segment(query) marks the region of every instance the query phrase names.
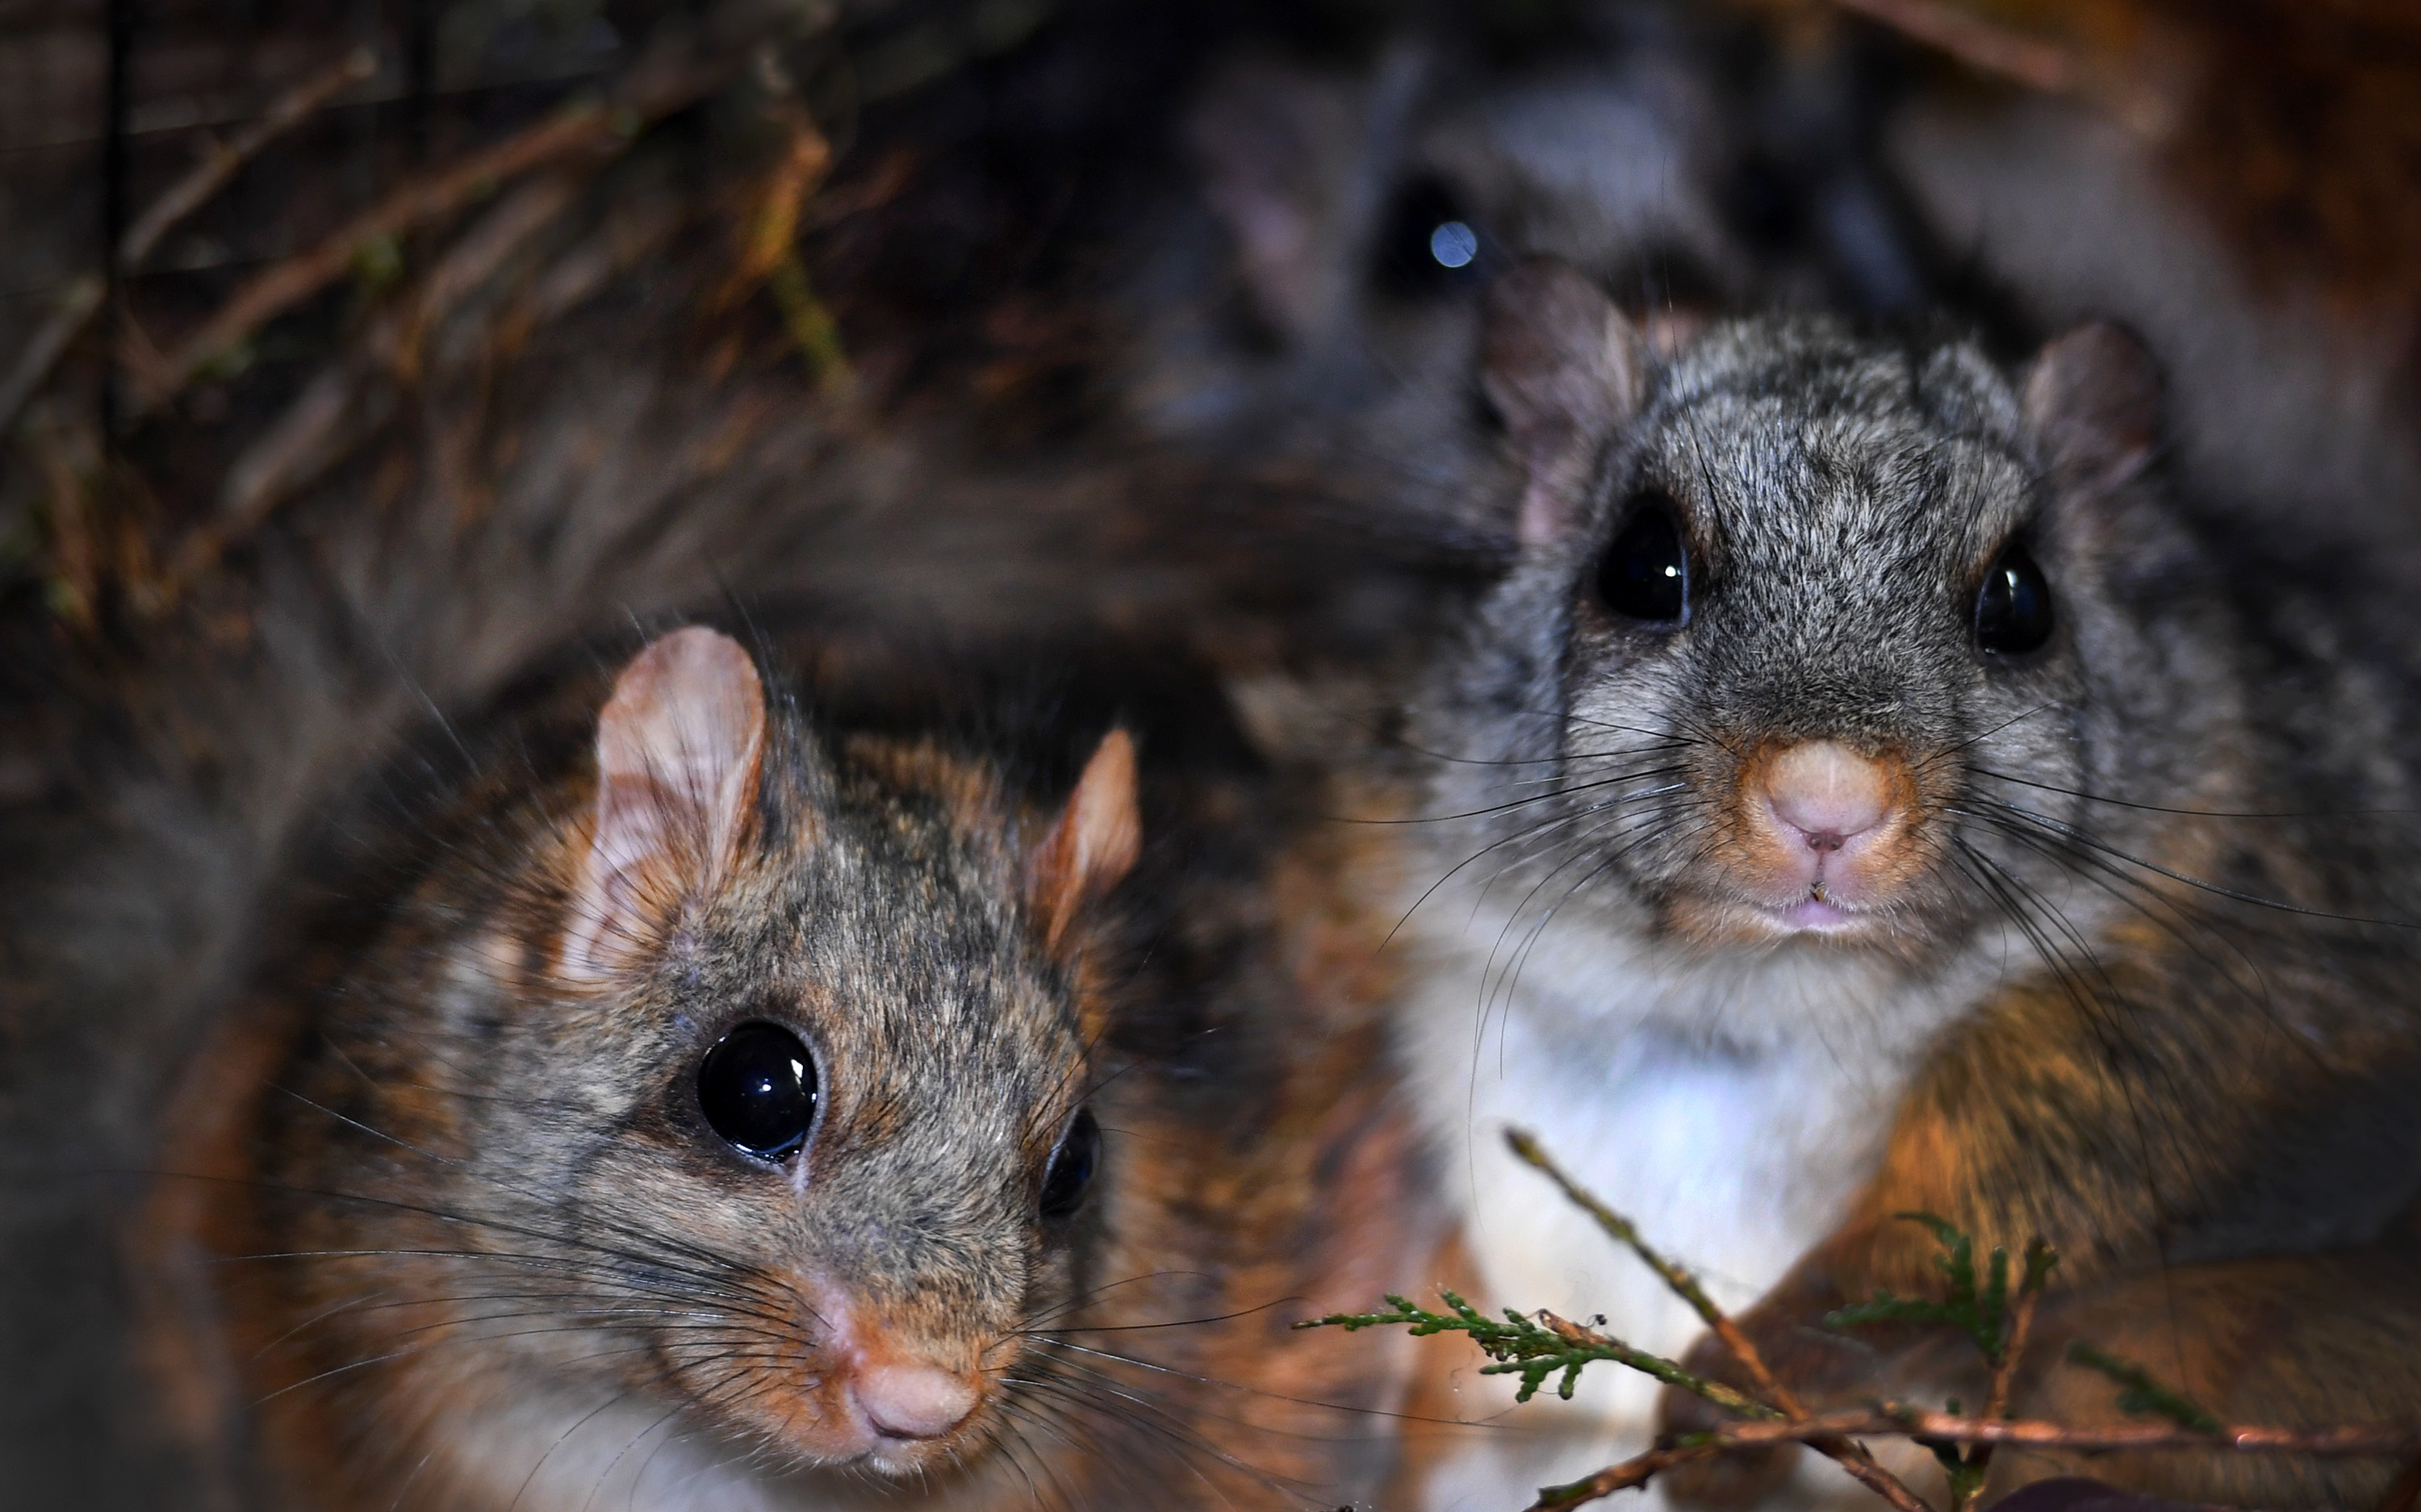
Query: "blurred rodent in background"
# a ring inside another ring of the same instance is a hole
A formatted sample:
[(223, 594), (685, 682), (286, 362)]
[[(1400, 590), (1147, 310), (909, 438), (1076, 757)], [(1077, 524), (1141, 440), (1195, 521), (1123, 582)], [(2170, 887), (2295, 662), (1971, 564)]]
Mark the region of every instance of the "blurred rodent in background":
[(1944, 313), (1977, 327), (1996, 359), (2014, 363), (2059, 330), (2094, 317), (2130, 323), (2170, 376), (2170, 462), (2209, 509), (2364, 535), (2410, 556), (2421, 513), (2421, 297), (2409, 272), (2421, 146), (2401, 105), (2421, 84), (2421, 30), (2401, 6), (2353, 0), (2324, 15), (2263, 0), (2220, 8), (2131, 0), (1986, 7), (1985, 32), (2050, 58), (2058, 79), (1997, 72), (1923, 28), (1898, 35), (1824, 1), (1685, 8), (1623, 2), (1512, 15), (1447, 9), (1398, 23), (1350, 62), (1242, 48), (1207, 77), (1186, 129), (1198, 188), (1147, 266), (1136, 402), (1155, 434), (1307, 453), (1393, 494), (1411, 519), (1486, 536), (1465, 486), (1485, 461), (1468, 444), (1478, 294), (1492, 274), (1526, 254), (1555, 255), (1589, 271), (1647, 331), (1776, 304), (1886, 320)]
[[(1434, 1238), (1414, 1137), (1375, 1054), (1367, 939), (1331, 905), (1277, 937), (1278, 896), (1322, 886), (1312, 850), (1269, 852), (1283, 818), (1199, 736), (1145, 788), (1130, 730), (1102, 735), (1064, 798), (1037, 799), (1032, 741), (972, 715), (923, 734), (836, 725), (818, 697), (711, 629), (659, 637), (612, 677), (554, 678), (469, 742), (454, 776), (387, 808), (311, 890), (329, 905), (296, 921), (290, 956), (197, 1060), (163, 1144), (153, 1225), (154, 1351), (203, 1461), (246, 1507), (829, 1506), (917, 1494), (945, 1505), (1323, 1504), (1365, 1496), (1386, 1466), (1399, 1370), (1355, 1344), (1289, 1332), (1291, 1320), (1402, 1285)], [(1202, 804), (1225, 811), (1226, 839), (1185, 834)]]

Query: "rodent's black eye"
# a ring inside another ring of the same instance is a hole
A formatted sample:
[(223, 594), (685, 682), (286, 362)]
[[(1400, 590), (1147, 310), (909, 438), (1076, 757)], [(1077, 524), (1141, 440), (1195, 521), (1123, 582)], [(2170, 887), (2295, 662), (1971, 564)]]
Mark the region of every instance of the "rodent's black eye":
[(1985, 577), (1975, 605), (1975, 632), (1977, 647), (1987, 654), (2017, 657), (2038, 649), (2049, 640), (2055, 623), (2050, 589), (2038, 567), (2022, 546), (2013, 543), (2005, 550)]
[(1054, 1152), (1045, 1174), (1039, 1202), (1040, 1216), (1051, 1221), (1071, 1217), (1084, 1203), (1099, 1163), (1101, 1142), (1099, 1126), (1089, 1109), (1079, 1111), (1072, 1118)]
[(1689, 585), (1687, 551), (1678, 522), (1668, 503), (1651, 494), (1633, 503), (1629, 519), (1601, 558), (1597, 585), (1601, 600), (1615, 613), (1657, 627), (1678, 629), (1687, 620)]
[(1403, 298), (1440, 297), (1479, 283), (1483, 273), (1482, 242), (1478, 226), (1444, 181), (1425, 176), (1399, 186), (1391, 198), (1380, 225), (1375, 271), (1379, 283), (1388, 292)]
[(744, 1153), (769, 1161), (783, 1160), (804, 1145), (814, 1119), (820, 1086), (813, 1055), (795, 1034), (772, 1022), (749, 1022), (734, 1029), (711, 1049), (700, 1065), (697, 1085), (700, 1108), (710, 1127), (723, 1139)]

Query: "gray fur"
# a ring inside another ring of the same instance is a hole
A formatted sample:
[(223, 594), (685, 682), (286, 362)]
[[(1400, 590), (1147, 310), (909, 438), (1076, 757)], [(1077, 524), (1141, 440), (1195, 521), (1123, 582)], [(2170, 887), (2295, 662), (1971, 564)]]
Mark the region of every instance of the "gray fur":
[[(2421, 1191), (2421, 1022), (2408, 989), (2421, 958), (2421, 835), (2410, 631), (2349, 569), (2315, 569), (2210, 533), (2171, 499), (2148, 459), (2155, 388), (2126, 337), (2093, 330), (2054, 344), (2021, 385), (1959, 340), (1876, 341), (1818, 317), (1720, 324), (1654, 376), (1635, 414), (1573, 435), (1586, 478), (1564, 533), (1527, 545), (1412, 711), (1412, 744), (1437, 758), (1409, 892), (1409, 933), (1430, 965), (1405, 1004), (1399, 1041), (1447, 1148), (1492, 1303), (1609, 1312), (1615, 1331), (1647, 1348), (1679, 1351), (1698, 1324), (1496, 1151), (1496, 1120), (1529, 1123), (1628, 1216), (1727, 1286), (1718, 1298), (1743, 1309), (1855, 1213), (1902, 1121), (1934, 1119), (1958, 1147), (1942, 1209), (1994, 1244), (2050, 1236), (2075, 1282), (2114, 1270), (2381, 1240)], [(1907, 879), (1863, 939), (1767, 927), (1719, 862), (1742, 770), (1761, 750), (1818, 740), (1906, 757), (1915, 790)], [(1688, 536), (1694, 586), (1683, 628), (1644, 627), (1605, 608), (1594, 585), (1608, 542), (1647, 497), (1669, 498)], [(2023, 542), (2050, 582), (2058, 627), (2041, 650), (2007, 662), (1978, 652), (1973, 626), (1978, 584), (2010, 541)], [(1490, 1473), (1556, 1478), (1642, 1446), (1655, 1421), (1648, 1395), (1602, 1390), (1587, 1420)], [(1816, 1335), (1783, 1316), (1773, 1348)], [(1570, 462), (1529, 458), (1532, 489)], [(1552, 354), (1544, 339), (1491, 351)]]

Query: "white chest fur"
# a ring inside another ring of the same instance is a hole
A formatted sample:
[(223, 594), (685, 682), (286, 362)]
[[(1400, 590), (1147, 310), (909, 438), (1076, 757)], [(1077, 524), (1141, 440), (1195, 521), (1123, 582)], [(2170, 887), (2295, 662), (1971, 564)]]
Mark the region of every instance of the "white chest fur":
[[(1754, 1301), (1834, 1224), (1873, 1166), (1920, 1027), (1938, 1011), (1939, 990), (1917, 995), (1844, 957), (1787, 949), (1750, 962), (1703, 963), (1579, 927), (1540, 938), (1509, 991), (1492, 971), (1490, 943), (1504, 936), (1484, 911), (1464, 929), (1438, 929), (1424, 943), (1427, 969), (1399, 1022), (1407, 1069), (1446, 1158), (1445, 1174), (1491, 1306), (1547, 1307), (1572, 1317), (1604, 1315), (1608, 1331), (1658, 1354), (1679, 1354), (1700, 1332), (1700, 1322), (1647, 1269), (1505, 1147), (1505, 1128), (1526, 1127), (1583, 1183), (1635, 1223), (1644, 1238), (1696, 1272), (1718, 1302), (1735, 1310)], [(1430, 1481), (1428, 1505), (1474, 1512), (1516, 1506), (1539, 1485), (1572, 1478), (1645, 1448), (1652, 1435), (1656, 1383), (1638, 1374), (1597, 1366), (1570, 1403), (1549, 1402), (1468, 1439)], [(1498, 1418), (1512, 1398), (1509, 1382), (1467, 1372), (1457, 1384), (1464, 1418)], [(1822, 1466), (1802, 1493), (1820, 1499), (1847, 1479)]]
[(764, 1473), (758, 1457), (706, 1438), (651, 1398), (625, 1395), (592, 1402), (540, 1389), (484, 1401), (440, 1432), (450, 1465), (428, 1467), (432, 1481), (444, 1474), (470, 1504), (538, 1512), (856, 1512), (868, 1504), (869, 1492), (838, 1479)]

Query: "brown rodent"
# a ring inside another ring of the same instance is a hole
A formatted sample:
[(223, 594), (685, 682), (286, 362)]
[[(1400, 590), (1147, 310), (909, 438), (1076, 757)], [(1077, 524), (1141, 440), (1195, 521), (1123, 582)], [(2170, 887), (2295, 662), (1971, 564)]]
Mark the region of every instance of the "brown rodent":
[[(1405, 1122), (1374, 1075), (1368, 944), (1333, 906), (1279, 936), (1266, 925), (1320, 865), (1221, 842), (1145, 864), (1149, 893), (1105, 902), (1147, 850), (1132, 738), (1103, 736), (1064, 803), (1039, 805), (981, 742), (830, 729), (727, 636), (695, 627), (656, 639), (603, 688), (575, 679), (476, 747), (468, 773), (344, 884), (360, 890), (264, 988), (265, 1010), (204, 1065), (168, 1144), (152, 1241), (188, 1288), (160, 1310), (196, 1434), (231, 1442), (230, 1494), (244, 1504), (339, 1508), (812, 1507), (920, 1496), (938, 1506), (1337, 1502), (1357, 1496), (1387, 1462), (1388, 1357), (1287, 1325), (1387, 1287), (1427, 1233)], [(1196, 915), (1155, 923), (1160, 896), (1186, 897)], [(1203, 917), (1222, 886), (1256, 900)], [(1237, 835), (1264, 834), (1265, 817), (1229, 812)]]
[[(1893, 1214), (1928, 1210), (2013, 1254), (2039, 1235), (2062, 1255), (2043, 1349), (2055, 1362), (2064, 1318), (2111, 1321), (2113, 1295), (2163, 1300), (2143, 1357), (2250, 1419), (2307, 1422), (2408, 1410), (2421, 1395), (2409, 1353), (2335, 1377), (2295, 1367), (2286, 1338), (2234, 1351), (2183, 1348), (2260, 1288), (2340, 1300), (2336, 1323), (2283, 1304), (2265, 1315), (2279, 1328), (2401, 1337), (2415, 1300), (2390, 1281), (2359, 1292), (2226, 1270), (2269, 1255), (2401, 1276), (2399, 1216), (2421, 1187), (2421, 1021), (2408, 987), (2420, 951), (2413, 673), (2396, 606), (2331, 574), (2206, 533), (2161, 486), (2159, 382), (2142, 348), (2114, 327), (2089, 326), (2050, 343), (2015, 384), (1960, 340), (1868, 340), (1821, 318), (1728, 322), (1662, 365), (1602, 293), (1569, 267), (1528, 264), (1494, 290), (1485, 382), (1526, 465), (1522, 553), (1413, 715), (1415, 745), (1440, 755), (1421, 886), (1448, 878), (1412, 915), (1427, 961), (1404, 1007), (1403, 1043), (1492, 1302), (1592, 1315), (1643, 1347), (1678, 1354), (1699, 1330), (1689, 1311), (1500, 1149), (1501, 1124), (1525, 1124), (1649, 1238), (1701, 1270), (1781, 1370), (1816, 1399), (1873, 1394), (1887, 1341), (1830, 1333), (1822, 1317), (1881, 1286), (1910, 1296), (1936, 1286), (1931, 1237)], [(2383, 1467), (2199, 1459), (2152, 1477), (2167, 1494), (2339, 1498), (2377, 1489)], [(1550, 1477), (1642, 1447), (1654, 1428), (1653, 1385), (1637, 1377), (1599, 1385), (1594, 1411), (1523, 1467)], [(1738, 1467), (1664, 1490), (1754, 1497), (1774, 1482)], [(2051, 1369), (2038, 1390), (2074, 1406), (2097, 1386)], [(1451, 1465), (1433, 1505), (1505, 1468)]]

